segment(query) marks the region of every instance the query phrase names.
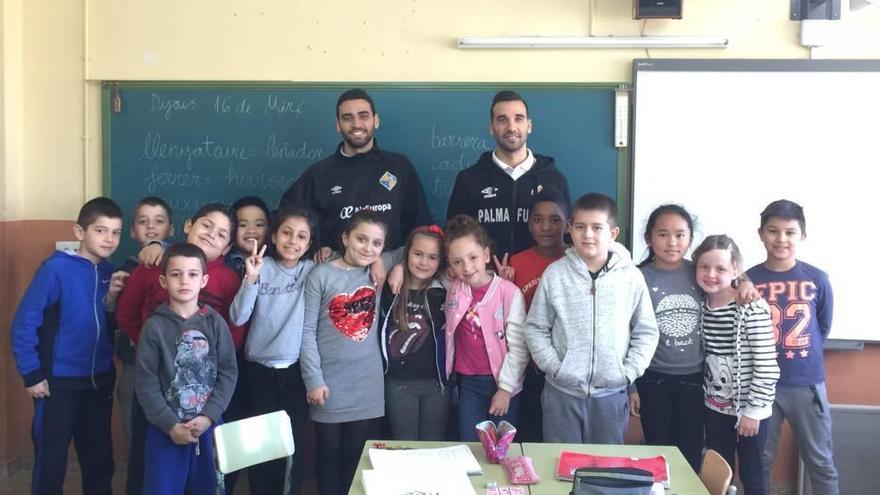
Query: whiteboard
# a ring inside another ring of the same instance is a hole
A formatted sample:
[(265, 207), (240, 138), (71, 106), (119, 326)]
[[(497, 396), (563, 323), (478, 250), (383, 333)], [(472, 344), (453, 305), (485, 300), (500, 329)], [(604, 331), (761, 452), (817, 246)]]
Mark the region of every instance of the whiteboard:
[(647, 217), (656, 206), (667, 202), (682, 204), (698, 220), (692, 249), (707, 235), (724, 233), (732, 237), (743, 250), (746, 269), (765, 260), (765, 252), (757, 233), (762, 209), (774, 199), (789, 199), (804, 206), (807, 238), (800, 245), (798, 258), (828, 271), (834, 291), (835, 303), (831, 339), (880, 341), (880, 324), (872, 314), (878, 307), (880, 268), (880, 179), (880, 61), (800, 60), (650, 60), (634, 60), (633, 178), (632, 195), (633, 257), (641, 261), (647, 252), (643, 237)]

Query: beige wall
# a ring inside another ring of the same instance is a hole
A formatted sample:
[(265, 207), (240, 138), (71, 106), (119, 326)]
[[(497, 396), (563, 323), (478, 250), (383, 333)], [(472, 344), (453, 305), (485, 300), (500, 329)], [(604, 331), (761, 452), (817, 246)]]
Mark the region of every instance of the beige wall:
[(0, 174), (2, 174), (2, 188), (0, 188), (0, 202), (2, 202), (2, 219), (22, 217), (22, 202), (21, 197), (23, 190), (22, 170), (23, 122), (22, 64), (23, 50), (22, 45), (23, 37), (21, 21), (22, 17), (22, 0), (3, 0), (0, 10), (0, 59), (0, 109), (2, 115), (0, 122)]
[[(461, 50), (455, 47), (458, 35), (638, 35), (644, 23), (631, 19), (629, 0), (555, 0), (544, 2), (529, 0), (447, 0), (332, 1), (242, 0), (1, 0), (3, 7), (3, 126), (2, 130), (5, 219), (68, 219), (85, 197), (100, 193), (100, 147), (99, 80), (476, 81), (629, 81), (631, 60), (638, 57), (808, 58), (811, 51), (799, 45), (799, 23), (788, 20), (788, 3), (759, 0), (686, 1), (685, 20), (651, 20), (644, 24), (645, 35), (727, 35), (731, 41), (727, 49), (592, 50)], [(869, 8), (853, 13), (844, 8), (843, 19), (833, 25), (839, 31), (829, 47), (814, 50), (814, 57), (880, 57), (880, 9)]]

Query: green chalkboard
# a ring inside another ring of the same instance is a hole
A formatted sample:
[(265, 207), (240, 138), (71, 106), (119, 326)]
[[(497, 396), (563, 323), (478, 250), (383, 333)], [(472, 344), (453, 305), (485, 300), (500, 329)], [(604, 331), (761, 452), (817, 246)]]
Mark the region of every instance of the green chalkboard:
[[(157, 195), (170, 202), (179, 237), (183, 221), (203, 204), (213, 201), (231, 202), (244, 195), (260, 195), (271, 208), (308, 165), (333, 153), (340, 139), (335, 129), (335, 103), (339, 94), (353, 85), (329, 84), (132, 82), (115, 84), (107, 82), (103, 87), (103, 164), (105, 193), (119, 202), (128, 216), (136, 202), (146, 195)], [(536, 152), (555, 157), (558, 168), (567, 176), (573, 199), (584, 192), (599, 191), (615, 197), (629, 187), (625, 155), (613, 146), (614, 91), (618, 84), (531, 84), (515, 86), (508, 84), (400, 84), (361, 84), (372, 96), (382, 123), (376, 134), (380, 147), (408, 155), (419, 173), (435, 222), (443, 223), (449, 195), (457, 172), (475, 162), (480, 153), (495, 147), (488, 130), (491, 97), (502, 87), (517, 90), (528, 103), (533, 125), (528, 146)], [(119, 255), (128, 255), (135, 249), (130, 239), (125, 239)]]

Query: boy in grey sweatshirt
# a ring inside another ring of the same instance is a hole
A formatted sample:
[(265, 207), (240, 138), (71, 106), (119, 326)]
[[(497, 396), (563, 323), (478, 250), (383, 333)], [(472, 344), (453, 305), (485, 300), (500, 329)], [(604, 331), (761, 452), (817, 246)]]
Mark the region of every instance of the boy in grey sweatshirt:
[(207, 282), (205, 257), (200, 248), (191, 244), (179, 244), (170, 247), (165, 254), (160, 284), (168, 291), (169, 302), (158, 307), (145, 324), (137, 347), (135, 389), (149, 424), (146, 435), (143, 492), (149, 494), (170, 493), (213, 494), (216, 486), (212, 432), (228, 405), (237, 379), (236, 359), (231, 333), (223, 318), (209, 306), (198, 306), (198, 293)]
[(546, 375), (546, 384), (542, 396), (544, 440), (548, 442), (621, 444), (628, 420), (627, 386), (643, 373), (651, 361), (659, 339), (659, 334), (651, 302), (643, 276), (629, 258), (610, 248), (619, 231), (616, 221), (618, 207), (610, 197), (593, 193), (579, 198), (574, 205), (571, 232), (573, 245), (563, 258), (553, 263), (545, 270), (529, 312), (526, 328), (527, 341), (533, 360)]

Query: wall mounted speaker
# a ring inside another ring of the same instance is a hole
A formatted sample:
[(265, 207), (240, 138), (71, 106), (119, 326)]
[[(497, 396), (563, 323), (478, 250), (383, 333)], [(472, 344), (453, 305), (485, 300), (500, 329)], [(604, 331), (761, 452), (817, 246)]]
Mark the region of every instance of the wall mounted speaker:
[(682, 19), (683, 0), (634, 0), (633, 7), (633, 19), (663, 18), (678, 19)]

